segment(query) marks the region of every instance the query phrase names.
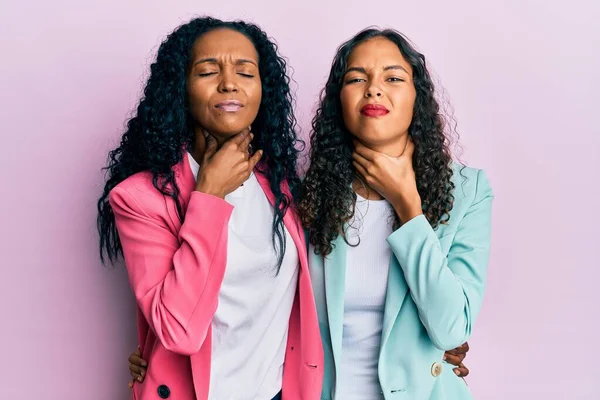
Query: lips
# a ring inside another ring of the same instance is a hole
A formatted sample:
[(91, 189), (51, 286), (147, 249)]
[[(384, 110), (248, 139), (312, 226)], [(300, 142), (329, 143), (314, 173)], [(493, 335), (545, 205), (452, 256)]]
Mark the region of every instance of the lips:
[(215, 105), (215, 108), (217, 108), (222, 111), (227, 112), (236, 112), (240, 110), (240, 109), (244, 107), (243, 105), (240, 101), (234, 100), (227, 100), (219, 103)]
[(364, 106), (363, 106), (361, 110), (360, 109), (361, 114), (368, 117), (372, 117), (383, 116), (389, 113), (389, 111), (387, 108), (380, 104), (368, 104)]

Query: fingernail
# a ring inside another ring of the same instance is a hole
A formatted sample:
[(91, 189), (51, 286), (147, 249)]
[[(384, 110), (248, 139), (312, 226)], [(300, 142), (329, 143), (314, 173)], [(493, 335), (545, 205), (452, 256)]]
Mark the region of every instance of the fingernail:
[(142, 382), (142, 377), (140, 376), (136, 379), (140, 382)]
[(446, 356), (444, 353), (443, 360), (445, 361), (446, 360)]
[(146, 367), (147, 365), (146, 361), (142, 361), (141, 364), (143, 367)]
[(456, 369), (454, 371), (457, 376), (460, 376), (460, 371)]

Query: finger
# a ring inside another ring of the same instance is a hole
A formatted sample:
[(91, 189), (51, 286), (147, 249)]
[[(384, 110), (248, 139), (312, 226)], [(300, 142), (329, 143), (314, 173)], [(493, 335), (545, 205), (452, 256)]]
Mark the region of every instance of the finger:
[(246, 136), (244, 140), (240, 143), (239, 148), (242, 151), (247, 153), (248, 152), (248, 148), (254, 136), (251, 132), (250, 134)]
[(361, 143), (357, 141), (354, 141), (355, 145), (354, 152), (358, 153), (360, 155), (364, 158), (372, 162), (378, 153), (375, 151), (368, 148)]
[(229, 140), (236, 145), (238, 145), (238, 146), (245, 140), (248, 135), (249, 137), (250, 132), (248, 128), (246, 128), (241, 132), (234, 136), (230, 139)]
[(454, 372), (457, 376), (462, 377), (466, 377), (470, 372), (468, 368), (461, 363), (458, 367), (453, 369)]
[(145, 369), (144, 368), (134, 364), (130, 363), (129, 366), (130, 371), (139, 375), (143, 375), (145, 373)]
[(444, 357), (444, 360), (449, 363), (453, 365), (458, 366), (461, 364), (464, 359), (464, 354), (460, 355), (455, 355), (448, 353), (446, 353)]
[(368, 174), (365, 168), (361, 165), (355, 161), (353, 161), (353, 165), (358, 173), (363, 179), (364, 180), (366, 180)]
[(132, 380), (141, 382), (142, 381), (144, 380), (144, 375), (136, 373), (135, 373), (132, 371), (130, 371), (130, 375), (132, 376)]
[(138, 346), (136, 350), (133, 354), (139, 357), (141, 357), (141, 350), (139, 346)]
[(137, 366), (145, 367), (147, 366), (147, 362), (135, 353), (131, 354), (128, 361), (132, 364), (136, 365)]
[(133, 388), (134, 383), (134, 379), (133, 379), (129, 381), (128, 386), (130, 389)]
[(365, 172), (371, 163), (371, 161), (370, 161), (357, 152), (355, 150), (352, 155), (354, 161), (361, 165), (365, 170)]
[(448, 351), (446, 352), (452, 354), (457, 355), (466, 355), (466, 354), (469, 350), (468, 344), (464, 344), (454, 349)]
[(142, 382), (145, 378), (145, 374), (136, 373), (132, 371), (130, 371), (130, 375), (131, 375), (133, 379), (132, 379), (133, 381)]
[(217, 140), (211, 135), (207, 135), (209, 136), (206, 136), (206, 147), (204, 155), (204, 159), (205, 163), (207, 161), (216, 153), (218, 146)]
[(258, 150), (249, 160), (249, 170), (252, 171), (255, 167), (257, 163), (261, 160), (263, 154), (263, 150)]

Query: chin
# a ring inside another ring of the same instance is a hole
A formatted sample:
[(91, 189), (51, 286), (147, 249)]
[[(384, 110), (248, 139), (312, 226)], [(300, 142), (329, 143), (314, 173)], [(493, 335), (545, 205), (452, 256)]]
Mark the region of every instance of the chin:
[(224, 142), (236, 135), (240, 131), (236, 132), (232, 132), (228, 131), (224, 132), (216, 131), (212, 131), (211, 133), (217, 140), (220, 143)]
[(234, 136), (242, 131), (252, 124), (250, 123), (246, 123), (242, 124), (229, 124), (218, 126), (213, 127), (210, 131), (214, 136), (225, 138), (229, 138)]
[(381, 132), (365, 130), (360, 132), (355, 135), (357, 139), (366, 144), (379, 144), (384, 142), (388, 142), (390, 139), (389, 135), (382, 135)]

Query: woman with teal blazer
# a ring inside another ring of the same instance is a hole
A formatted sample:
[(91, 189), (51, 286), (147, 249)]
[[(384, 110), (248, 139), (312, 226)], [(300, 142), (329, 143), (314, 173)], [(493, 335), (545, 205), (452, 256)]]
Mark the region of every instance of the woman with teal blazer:
[[(321, 400), (460, 400), (472, 398), (465, 382), (446, 360), (458, 363), (447, 351), (465, 343), (472, 333), (474, 322), (481, 308), (490, 248), (492, 190), (484, 172), (453, 162), (450, 152), (448, 127), (435, 96), (434, 87), (423, 56), (398, 31), (369, 29), (359, 33), (338, 49), (313, 123), (310, 163), (298, 207), (310, 243), (309, 266), (325, 356)], [(133, 377), (141, 381), (147, 364), (133, 353), (130, 366)], [(297, 398), (298, 394), (283, 392), (283, 400)]]
[(483, 171), (463, 166), (452, 161), (445, 122), (435, 97), (434, 87), (422, 55), (397, 31), (369, 29), (359, 33), (338, 49), (314, 120), (311, 141), (311, 164), (305, 179), (299, 210), (309, 234), (309, 268), (315, 296), (325, 356), (325, 375), (322, 391), (322, 400), (411, 399), (446, 399), (459, 400), (472, 398), (464, 380), (456, 375), (444, 360), (444, 352), (465, 342), (471, 334), (482, 304), (490, 246), (492, 191)]

